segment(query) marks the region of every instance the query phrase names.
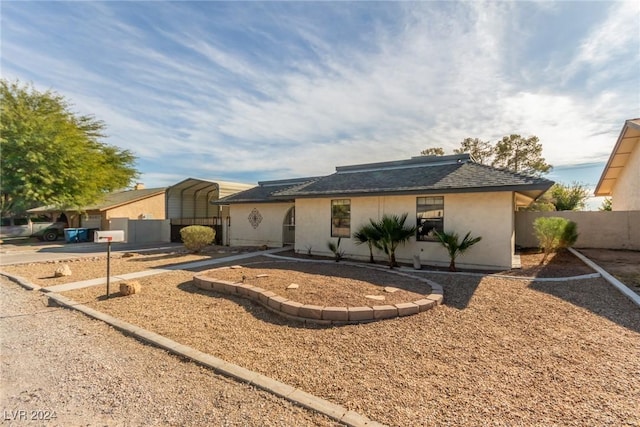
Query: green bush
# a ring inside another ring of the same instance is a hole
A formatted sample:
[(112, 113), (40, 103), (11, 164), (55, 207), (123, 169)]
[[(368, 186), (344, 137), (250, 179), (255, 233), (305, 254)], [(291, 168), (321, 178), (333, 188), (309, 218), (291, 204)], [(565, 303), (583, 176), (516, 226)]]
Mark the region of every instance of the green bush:
[(534, 222), (534, 231), (540, 246), (544, 252), (544, 256), (541, 263), (544, 263), (550, 253), (562, 248), (570, 247), (575, 243), (578, 237), (577, 228), (577, 224), (562, 217), (539, 217)]
[(197, 225), (193, 225), (185, 227), (180, 230), (180, 234), (185, 247), (189, 250), (194, 252), (198, 252), (215, 240), (215, 230), (209, 227)]

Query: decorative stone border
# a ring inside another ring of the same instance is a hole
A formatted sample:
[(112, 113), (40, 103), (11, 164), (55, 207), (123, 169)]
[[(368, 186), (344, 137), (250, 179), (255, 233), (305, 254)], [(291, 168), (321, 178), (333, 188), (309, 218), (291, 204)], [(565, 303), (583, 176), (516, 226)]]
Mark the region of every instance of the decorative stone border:
[[(429, 280), (410, 276), (419, 281), (427, 283), (431, 288), (431, 293), (416, 301), (396, 304), (353, 307), (345, 307), (306, 305), (283, 297), (271, 291), (238, 282), (232, 282), (205, 276), (206, 272), (193, 276), (194, 284), (200, 289), (213, 291), (242, 297), (256, 302), (273, 312), (289, 319), (301, 321), (307, 323), (326, 325), (338, 325), (370, 322), (416, 314), (430, 309), (443, 302), (443, 290), (442, 286)], [(404, 276), (408, 274), (397, 273)], [(225, 269), (231, 267), (221, 267)]]

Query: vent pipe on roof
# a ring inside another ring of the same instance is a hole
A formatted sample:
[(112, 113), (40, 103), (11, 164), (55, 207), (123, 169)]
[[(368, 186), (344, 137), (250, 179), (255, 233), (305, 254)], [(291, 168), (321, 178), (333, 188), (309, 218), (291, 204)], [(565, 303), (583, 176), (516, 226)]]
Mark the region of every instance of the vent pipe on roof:
[(141, 190), (145, 189), (145, 185), (142, 183), (139, 182), (135, 184), (134, 189), (135, 190)]

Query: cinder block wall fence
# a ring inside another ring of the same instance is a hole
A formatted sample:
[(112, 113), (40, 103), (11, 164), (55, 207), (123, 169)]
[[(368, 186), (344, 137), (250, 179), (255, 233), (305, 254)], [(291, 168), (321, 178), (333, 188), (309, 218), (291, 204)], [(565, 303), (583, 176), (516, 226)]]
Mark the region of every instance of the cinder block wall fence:
[(640, 211), (565, 211), (543, 212), (519, 211), (515, 214), (516, 237), (516, 245), (526, 248), (539, 246), (533, 232), (533, 223), (536, 218), (558, 216), (576, 222), (578, 226), (579, 237), (574, 247), (579, 248), (594, 248), (640, 250)]

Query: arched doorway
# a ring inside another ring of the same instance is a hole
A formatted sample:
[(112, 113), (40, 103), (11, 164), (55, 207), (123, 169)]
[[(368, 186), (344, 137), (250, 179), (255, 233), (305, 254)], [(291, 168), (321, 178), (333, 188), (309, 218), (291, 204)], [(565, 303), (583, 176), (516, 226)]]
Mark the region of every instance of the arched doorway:
[(290, 245), (295, 245), (295, 206), (289, 209), (286, 214), (283, 223), (283, 246)]

